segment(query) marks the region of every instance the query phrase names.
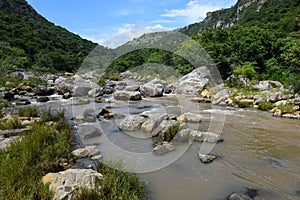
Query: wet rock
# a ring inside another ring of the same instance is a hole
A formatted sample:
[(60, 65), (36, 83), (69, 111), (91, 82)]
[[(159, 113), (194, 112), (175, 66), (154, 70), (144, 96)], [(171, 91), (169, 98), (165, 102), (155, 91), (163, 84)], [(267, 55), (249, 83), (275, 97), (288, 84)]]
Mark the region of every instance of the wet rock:
[(199, 153), (199, 157), (201, 162), (205, 164), (207, 164), (213, 162), (217, 157), (217, 156), (209, 154), (203, 154)]
[(79, 137), (83, 140), (88, 139), (99, 136), (102, 134), (101, 130), (93, 126), (89, 125), (82, 125), (84, 126), (80, 126), (78, 132)]
[(170, 152), (174, 150), (175, 150), (175, 148), (172, 144), (167, 142), (163, 142), (162, 144), (155, 146), (152, 152), (154, 153), (152, 154), (161, 155), (162, 155)]
[(88, 96), (89, 91), (93, 89), (92, 88), (91, 86), (76, 86), (74, 89), (73, 96), (76, 97)]
[(55, 90), (54, 88), (41, 85), (42, 86), (38, 86), (33, 89), (33, 92), (38, 96), (49, 96), (54, 94)]
[(28, 105), (32, 103), (28, 100), (26, 99), (19, 99), (16, 101), (16, 105)]
[(128, 131), (134, 131), (140, 129), (142, 125), (146, 120), (144, 117), (137, 115), (131, 115), (127, 116), (120, 124), (119, 127), (121, 130)]
[(202, 116), (200, 115), (198, 115), (190, 113), (187, 113), (183, 114), (178, 117), (177, 116), (177, 121), (182, 122), (187, 122), (196, 123), (200, 123), (201, 121)]
[(45, 96), (39, 96), (41, 97), (37, 97), (37, 102), (48, 102), (50, 100), (49, 97)]
[(68, 169), (68, 170), (56, 173), (49, 173), (41, 178), (44, 185), (49, 184), (49, 189), (53, 194), (53, 199), (74, 199), (79, 188), (85, 188), (93, 190), (98, 189), (100, 189), (98, 183), (101, 179), (103, 175), (91, 169)]
[(78, 158), (79, 159), (81, 159), (95, 156), (100, 154), (100, 152), (99, 147), (95, 146), (88, 146), (86, 147), (77, 149), (73, 151), (72, 150), (72, 155)]
[(191, 99), (192, 102), (201, 103), (211, 103), (211, 100), (203, 97), (195, 97)]
[(184, 76), (180, 79), (178, 84), (176, 90), (178, 94), (185, 94), (194, 95), (199, 94), (199, 92), (203, 90), (203, 86), (204, 87), (208, 84), (209, 80), (210, 72), (207, 67), (202, 66), (204, 67), (200, 67), (194, 70), (190, 73)]
[(147, 132), (148, 133), (152, 132), (163, 120), (167, 118), (167, 114), (164, 110), (160, 109), (153, 109), (149, 111), (146, 111), (140, 114), (142, 116), (148, 119), (147, 120), (147, 121), (143, 123), (141, 127), (143, 131)]
[(170, 88), (164, 88), (163, 93), (168, 94), (170, 94), (174, 91)]
[(156, 127), (152, 133), (152, 141), (154, 145), (154, 146), (160, 144), (162, 144), (164, 139), (164, 135), (165, 135), (169, 127), (175, 124), (178, 124), (178, 121), (172, 120), (163, 120), (157, 128)]
[(159, 97), (163, 96), (164, 86), (158, 82), (160, 81), (155, 79), (151, 81), (141, 86), (140, 85), (140, 90), (141, 94), (145, 97)]
[(112, 112), (113, 111), (107, 108), (101, 108), (97, 116), (98, 117), (103, 117), (105, 119), (112, 119), (114, 117), (114, 113)]
[(247, 188), (247, 191), (244, 193), (234, 193), (230, 194), (227, 198), (227, 200), (252, 200), (256, 199), (256, 198), (259, 194), (257, 190), (255, 189), (253, 189)]
[(222, 137), (217, 134), (208, 132), (203, 132), (193, 131), (192, 130), (191, 135), (194, 141), (201, 142), (218, 143), (222, 142), (225, 140)]
[(2, 95), (4, 99), (9, 101), (13, 100), (15, 95), (16, 95), (16, 91), (12, 90), (7, 90), (9, 91), (4, 91)]
[(86, 122), (96, 122), (96, 115), (95, 110), (91, 109), (87, 109), (83, 114), (80, 114), (75, 117), (76, 120), (80, 120)]
[(141, 94), (140, 92), (136, 91), (135, 92), (131, 91), (116, 91), (114, 94), (114, 98), (117, 100), (121, 100), (126, 101), (130, 100), (133, 101), (140, 100), (142, 99)]

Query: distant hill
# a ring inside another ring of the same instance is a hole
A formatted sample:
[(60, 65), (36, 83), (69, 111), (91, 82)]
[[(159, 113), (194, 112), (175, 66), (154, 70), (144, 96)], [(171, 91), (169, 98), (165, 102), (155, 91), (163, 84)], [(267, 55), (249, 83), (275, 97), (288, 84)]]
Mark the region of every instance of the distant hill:
[[(213, 29), (222, 28), (227, 28), (231, 27), (235, 25), (241, 25), (245, 26), (254, 25), (266, 26), (268, 24), (274, 23), (277, 25), (277, 28), (284, 28), (290, 25), (296, 21), (286, 21), (287, 17), (299, 15), (299, 10), (300, 0), (239, 0), (236, 4), (230, 8), (223, 9), (216, 11), (207, 13), (206, 17), (203, 21), (189, 25), (179, 30), (189, 36), (195, 35), (209, 28)], [(286, 32), (290, 31), (287, 28)], [(300, 22), (298, 17), (298, 23)], [(280, 25), (283, 27), (278, 27)]]
[(61, 71), (71, 71), (79, 67), (84, 57), (93, 49), (98, 45), (77, 35), (72, 33), (65, 29), (50, 22), (40, 15), (24, 0), (0, 0), (0, 67), (9, 70), (15, 70), (16, 68), (29, 69), (33, 69), (39, 71), (46, 71), (50, 72)]

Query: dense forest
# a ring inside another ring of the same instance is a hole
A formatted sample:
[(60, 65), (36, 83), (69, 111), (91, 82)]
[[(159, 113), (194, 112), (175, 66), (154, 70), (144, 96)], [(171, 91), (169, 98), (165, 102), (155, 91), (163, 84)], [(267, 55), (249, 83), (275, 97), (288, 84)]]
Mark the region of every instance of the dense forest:
[(77, 69), (80, 65), (83, 59), (92, 49), (96, 47), (96, 44), (84, 39), (79, 36), (74, 34), (59, 26), (56, 26), (41, 16), (24, 0), (0, 0), (0, 68), (10, 71), (15, 70), (19, 68), (24, 69), (29, 69), (44, 72), (71, 71)]

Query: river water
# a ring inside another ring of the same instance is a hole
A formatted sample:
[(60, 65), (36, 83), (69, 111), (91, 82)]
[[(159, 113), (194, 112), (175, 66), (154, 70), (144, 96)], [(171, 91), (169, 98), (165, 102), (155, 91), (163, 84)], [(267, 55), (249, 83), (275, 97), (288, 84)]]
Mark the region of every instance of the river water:
[[(98, 110), (102, 107), (110, 107), (114, 113), (137, 114), (155, 108), (164, 109), (170, 115), (178, 115), (187, 111), (204, 116), (201, 124), (188, 124), (191, 129), (203, 131), (213, 130), (215, 124), (212, 119), (220, 114), (222, 123), (221, 132), (224, 142), (215, 145), (211, 153), (216, 154), (219, 158), (209, 164), (202, 164), (197, 156), (202, 144), (194, 141), (184, 152), (182, 156), (173, 156), (174, 162), (164, 163), (165, 167), (140, 173), (140, 177), (147, 182), (147, 188), (150, 194), (150, 199), (159, 200), (176, 199), (201, 200), (218, 200), (224, 199), (233, 192), (245, 192), (247, 188), (257, 189), (259, 193), (258, 199), (273, 199), (277, 200), (300, 199), (300, 120), (295, 120), (272, 117), (270, 113), (251, 109), (250, 110), (213, 106), (209, 104), (200, 104), (191, 102), (189, 97), (179, 102), (177, 96), (166, 96), (161, 98), (147, 99), (135, 103), (119, 102), (105, 104), (95, 104), (83, 106), (72, 106), (73, 114), (79, 114), (89, 107)], [(136, 132), (137, 137), (121, 132), (116, 125), (121, 121), (116, 120), (110, 121), (104, 120), (99, 123), (104, 135), (84, 141), (83, 144), (98, 144), (101, 151), (106, 160), (113, 160), (115, 154), (119, 158), (123, 156), (118, 151), (108, 148), (113, 144), (127, 151), (133, 151), (142, 154), (147, 152), (152, 155), (152, 145), (151, 138)], [(175, 153), (181, 151), (181, 147), (176, 147)], [(148, 161), (147, 165), (155, 164)], [(164, 156), (159, 162), (164, 162)], [(105, 138), (109, 140), (108, 144)]]

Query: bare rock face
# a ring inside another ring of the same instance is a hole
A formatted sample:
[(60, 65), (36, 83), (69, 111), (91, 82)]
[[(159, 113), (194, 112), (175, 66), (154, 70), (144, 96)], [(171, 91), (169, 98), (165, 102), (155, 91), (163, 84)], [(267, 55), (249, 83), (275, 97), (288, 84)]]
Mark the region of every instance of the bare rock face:
[(180, 79), (178, 84), (177, 86), (177, 90), (176, 90), (178, 94), (184, 94), (193, 95), (197, 94), (202, 91), (204, 87), (208, 84), (209, 80), (210, 72), (207, 67), (203, 66), (196, 69), (190, 73), (184, 76)]
[(68, 170), (56, 173), (49, 173), (43, 177), (42, 178), (42, 182), (45, 184), (49, 184), (49, 188), (52, 193), (53, 191), (53, 199), (74, 199), (75, 195), (75, 191), (80, 188), (95, 189), (100, 189), (98, 183), (103, 176), (99, 173), (93, 170), (89, 169), (68, 169)]

